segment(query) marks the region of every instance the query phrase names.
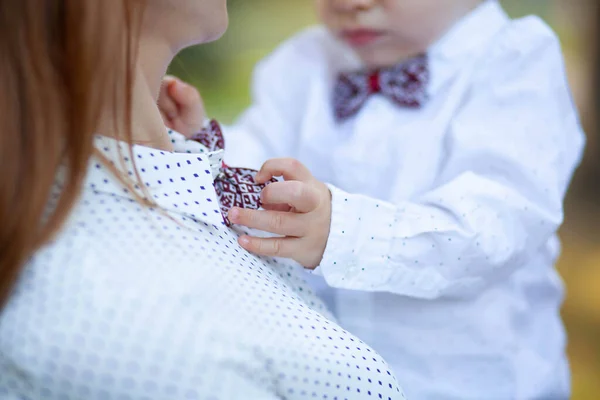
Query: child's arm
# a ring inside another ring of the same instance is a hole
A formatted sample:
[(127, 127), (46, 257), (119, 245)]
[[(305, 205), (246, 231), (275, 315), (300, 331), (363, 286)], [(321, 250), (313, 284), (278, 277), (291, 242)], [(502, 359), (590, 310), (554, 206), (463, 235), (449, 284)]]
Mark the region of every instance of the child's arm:
[[(332, 201), (331, 226), (325, 253), (321, 253), (324, 246), (305, 239), (320, 237), (318, 218), (324, 219), (314, 210), (296, 219), (272, 216), (269, 211), (255, 212), (242, 211), (242, 219), (278, 234), (300, 222), (307, 226), (305, 237), (273, 239), (269, 243), (252, 238), (244, 246), (253, 251), (282, 255), (301, 260), (321, 257), (320, 269), (329, 284), (340, 288), (389, 292), (421, 298), (474, 295), (524, 265), (556, 232), (563, 219), (562, 202), (573, 171), (580, 159), (584, 138), (569, 92), (559, 46), (553, 36), (518, 54), (504, 54), (508, 59), (488, 60), (506, 67), (493, 70), (494, 76), (479, 75), (477, 89), (456, 117), (448, 135), (448, 159), (436, 187), (416, 198), (392, 204), (364, 196), (348, 194), (331, 187)], [(305, 187), (278, 200), (293, 205), (295, 196), (314, 193)], [(316, 187), (309, 179), (304, 185)]]

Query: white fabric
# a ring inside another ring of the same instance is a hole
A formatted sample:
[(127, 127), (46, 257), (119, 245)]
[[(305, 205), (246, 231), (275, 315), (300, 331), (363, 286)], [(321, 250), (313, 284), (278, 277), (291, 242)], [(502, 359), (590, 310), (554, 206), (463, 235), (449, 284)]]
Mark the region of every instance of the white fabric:
[[(291, 265), (249, 255), (236, 244), (237, 234), (224, 227), (212, 181), (211, 164), (219, 166), (219, 154), (201, 154), (202, 146), (195, 144), (195, 154), (166, 153), (143, 147), (134, 147), (134, 157), (142, 179), (162, 210), (145, 208), (99, 163), (91, 163), (82, 196), (58, 237), (35, 255), (26, 267), (12, 298), (0, 315), (0, 399), (95, 399), (100, 400), (185, 399), (222, 400), (334, 398), (371, 399), (404, 399), (394, 378), (379, 355), (321, 314), (327, 312), (302, 279), (303, 271)], [(97, 145), (111, 160), (116, 158), (117, 142), (98, 137)], [(127, 149), (124, 170), (133, 175)], [(180, 136), (174, 135), (176, 146), (181, 144)]]
[(429, 52), (432, 81), (428, 90), (430, 101), (420, 110), (402, 109), (380, 96), (372, 96), (356, 117), (337, 125), (331, 103), (333, 82), (338, 72), (361, 67), (351, 52), (321, 27), (312, 28), (289, 40), (258, 66), (253, 81), (253, 104), (235, 125), (226, 129), (228, 163), (259, 167), (267, 158), (290, 156), (305, 162), (317, 178), (330, 183), (333, 196), (332, 228), (326, 252), (319, 270), (332, 289), (316, 276), (318, 291), (333, 308), (342, 325), (379, 350), (402, 379), (407, 396), (419, 399), (568, 399), (569, 375), (565, 351), (565, 335), (559, 314), (564, 288), (553, 266), (560, 250), (556, 232), (563, 218), (562, 203), (570, 178), (581, 157), (584, 138), (567, 84), (560, 46), (555, 34), (536, 16), (511, 21), (496, 1), (487, 1), (453, 27)]

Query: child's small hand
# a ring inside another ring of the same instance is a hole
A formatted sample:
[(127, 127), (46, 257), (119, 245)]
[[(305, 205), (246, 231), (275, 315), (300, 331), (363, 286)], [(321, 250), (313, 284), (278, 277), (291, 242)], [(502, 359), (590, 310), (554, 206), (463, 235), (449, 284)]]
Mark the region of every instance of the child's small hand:
[(166, 126), (188, 137), (200, 131), (203, 127), (205, 116), (205, 110), (201, 96), (196, 88), (172, 76), (166, 76), (163, 80), (157, 104), (161, 113)]
[(254, 210), (234, 208), (229, 212), (229, 218), (232, 223), (284, 236), (280, 238), (261, 238), (246, 236), (240, 237), (239, 244), (247, 250), (258, 255), (292, 258), (310, 270), (316, 268), (320, 263), (325, 250), (329, 234), (331, 219), (331, 194), (327, 186), (313, 177), (307, 168), (298, 161), (291, 159), (274, 159), (266, 162), (256, 177), (257, 182), (264, 183), (273, 177), (283, 176), (286, 181), (269, 184), (262, 192), (261, 199), (264, 210)]

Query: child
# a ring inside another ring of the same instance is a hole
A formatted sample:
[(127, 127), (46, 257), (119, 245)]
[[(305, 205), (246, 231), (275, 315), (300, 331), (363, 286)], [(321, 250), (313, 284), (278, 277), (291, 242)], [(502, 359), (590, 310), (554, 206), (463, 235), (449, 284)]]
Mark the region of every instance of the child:
[[(316, 0), (324, 27), (310, 29), (289, 40), (258, 66), (254, 79), (254, 103), (235, 125), (227, 129), (228, 164), (258, 167), (266, 161), (256, 179), (260, 182), (282, 174), (286, 181), (269, 185), (261, 194), (265, 211), (233, 209), (228, 216), (232, 222), (284, 236), (279, 238), (240, 237), (240, 244), (255, 253), (291, 257), (322, 276), (329, 286), (320, 285), (321, 295), (330, 302), (341, 324), (380, 351), (402, 380), (410, 399), (568, 399), (569, 374), (565, 351), (565, 333), (559, 314), (564, 286), (553, 266), (560, 250), (556, 232), (563, 219), (562, 202), (585, 141), (567, 85), (560, 46), (553, 32), (536, 16), (512, 21), (495, 0)], [(180, 81), (169, 80), (160, 102), (169, 124), (188, 125), (184, 113), (201, 115), (200, 101), (187, 101), (184, 94), (196, 93)]]

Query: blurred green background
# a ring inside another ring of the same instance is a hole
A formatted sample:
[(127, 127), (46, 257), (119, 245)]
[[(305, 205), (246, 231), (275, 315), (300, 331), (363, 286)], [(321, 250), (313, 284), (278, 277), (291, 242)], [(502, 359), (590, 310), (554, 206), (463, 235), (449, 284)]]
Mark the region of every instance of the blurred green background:
[[(559, 268), (567, 284), (568, 294), (563, 313), (569, 335), (569, 350), (573, 374), (573, 400), (600, 399), (600, 190), (600, 181), (596, 116), (600, 110), (595, 89), (599, 84), (600, 66), (597, 62), (600, 13), (599, 0), (507, 0), (502, 2), (510, 14), (515, 17), (537, 13), (553, 26), (562, 41), (570, 80), (588, 136), (588, 149), (583, 165), (578, 172), (567, 201), (566, 221), (561, 233), (564, 246)], [(249, 103), (249, 83), (254, 64), (273, 49), (280, 42), (305, 26), (316, 23), (311, 0), (229, 0), (230, 28), (224, 37), (215, 43), (189, 49), (181, 54), (172, 64), (170, 72), (198, 86), (203, 94), (209, 116), (214, 117), (224, 122), (231, 122)]]

